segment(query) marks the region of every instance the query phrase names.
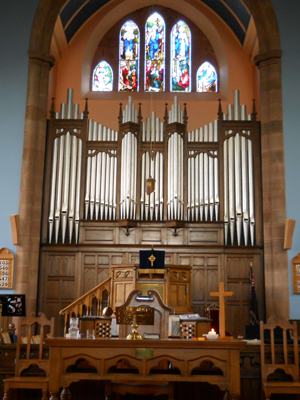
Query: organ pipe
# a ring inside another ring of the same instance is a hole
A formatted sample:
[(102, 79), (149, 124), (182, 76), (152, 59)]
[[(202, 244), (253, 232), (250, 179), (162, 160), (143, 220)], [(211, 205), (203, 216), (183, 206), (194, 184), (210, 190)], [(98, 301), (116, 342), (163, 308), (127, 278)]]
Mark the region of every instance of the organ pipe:
[[(255, 245), (255, 207), (253, 149), (251, 131), (246, 129), (238, 131), (231, 129), (229, 123), (221, 146), (223, 159), (219, 159), (219, 137), (218, 120), (186, 133), (186, 117), (175, 95), (171, 109), (165, 113), (165, 122), (161, 122), (154, 111), (144, 123), (132, 102), (131, 96), (119, 116), (120, 124), (127, 124), (119, 139), (119, 133), (90, 119), (88, 123), (86, 163), (85, 172), (84, 213), (83, 218), (87, 220), (115, 220), (117, 216), (117, 207), (119, 207), (119, 218), (132, 220), (136, 219), (138, 205), (140, 220), (151, 221), (169, 220), (206, 221), (219, 221), (222, 216), (224, 223), (224, 245)], [(77, 128), (64, 130), (57, 128), (53, 142), (51, 180), (49, 200), (48, 228), (49, 242), (78, 242), (80, 221), (80, 200), (83, 145)], [(227, 115), (222, 115), (223, 121), (248, 121), (252, 118), (246, 114), (246, 106), (239, 104), (239, 91), (234, 91), (234, 105), (228, 105)], [(68, 90), (67, 103), (61, 105), (61, 112), (55, 115), (55, 119), (66, 120), (83, 118), (83, 114), (79, 114), (79, 106), (73, 103), (73, 90)], [(220, 217), (220, 162), (222, 166), (223, 215)], [(150, 178), (155, 179), (155, 190), (147, 195), (146, 180)], [(117, 203), (117, 186), (120, 190), (118, 205)], [(138, 165), (138, 148), (142, 149)], [(137, 191), (137, 180), (140, 176), (140, 187)], [(118, 177), (118, 163), (120, 163), (120, 177)], [(118, 142), (121, 147), (118, 154)], [(185, 198), (184, 190), (185, 186), (187, 191)], [(137, 200), (137, 192), (141, 196)]]

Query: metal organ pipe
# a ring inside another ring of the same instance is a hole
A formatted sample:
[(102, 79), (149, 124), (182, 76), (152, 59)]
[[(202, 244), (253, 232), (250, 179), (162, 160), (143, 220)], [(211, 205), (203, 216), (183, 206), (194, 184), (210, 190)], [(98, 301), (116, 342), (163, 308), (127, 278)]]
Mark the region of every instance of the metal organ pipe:
[[(54, 235), (54, 243), (69, 241), (70, 244), (74, 236), (77, 243), (78, 239), (79, 226), (80, 198), (81, 170), (82, 144), (82, 140), (68, 130), (66, 133), (61, 134), (64, 130), (58, 128), (56, 133), (61, 136), (54, 139), (53, 148), (50, 194), (48, 225), (49, 229), (49, 242), (51, 243)], [(68, 88), (67, 99), (67, 103), (61, 103), (61, 112), (55, 114), (55, 119), (79, 119), (79, 104), (73, 104), (73, 90)], [(78, 130), (74, 128), (74, 134)], [(74, 226), (75, 228), (75, 236), (74, 233)]]
[[(170, 133), (167, 141), (168, 161), (165, 166), (163, 153), (157, 150), (157, 142), (163, 142), (165, 125), (153, 112), (142, 125), (141, 139), (144, 153), (141, 158), (141, 177), (140, 210), (141, 220), (158, 221), (163, 219), (164, 202), (166, 202), (167, 220), (182, 220), (184, 216), (184, 207), (187, 207), (187, 221), (220, 221), (219, 159), (215, 144), (218, 143), (218, 120), (187, 133), (187, 140), (190, 144), (187, 161), (187, 205), (184, 204), (184, 140), (181, 132), (174, 131)], [(102, 151), (99, 142), (110, 142), (118, 140), (118, 133), (89, 119), (88, 126), (88, 141), (98, 142), (94, 149), (88, 150), (86, 166), (86, 182), (84, 202), (84, 218), (92, 220), (115, 220), (117, 207), (120, 211), (120, 219), (135, 219), (137, 212), (137, 152), (138, 140), (135, 132), (124, 132), (121, 142), (120, 161), (121, 176), (117, 177), (117, 151), (115, 146), (110, 149), (106, 145)], [(251, 133), (245, 130), (232, 134), (232, 130), (228, 127), (223, 144), (223, 181), (224, 203), (223, 211), (225, 244), (255, 245), (254, 171)], [(62, 134), (59, 128), (53, 144), (53, 149), (48, 222), (49, 242), (78, 242), (80, 214), (80, 193), (83, 143), (72, 131)], [(228, 105), (228, 115), (223, 115), (224, 120), (246, 120), (252, 117), (246, 115), (246, 107), (239, 104), (239, 91), (234, 91), (234, 105)], [(79, 113), (79, 105), (73, 105), (73, 91), (69, 90), (66, 104), (61, 104), (61, 112), (56, 118), (84, 118)], [(169, 112), (169, 123), (183, 123), (183, 113), (176, 96)], [(128, 102), (123, 111), (123, 122), (138, 122), (137, 112), (129, 96)], [(146, 180), (151, 177), (155, 180), (155, 191), (147, 195)], [(164, 168), (167, 168), (167, 198), (164, 200)], [(120, 203), (116, 204), (118, 179), (120, 183)], [(147, 145), (149, 149), (145, 151)]]
[[(228, 233), (229, 234), (231, 244), (244, 245), (255, 245), (255, 227), (254, 204), (254, 193), (253, 158), (252, 143), (249, 132), (242, 130), (224, 141), (223, 147), (224, 179), (224, 220), (225, 244), (227, 244)], [(234, 104), (228, 106), (228, 120), (251, 120), (251, 115), (246, 117), (246, 105), (239, 105), (239, 91), (234, 91)], [(228, 130), (227, 135), (231, 135), (232, 131)], [(249, 238), (249, 231), (250, 233), (250, 241)]]

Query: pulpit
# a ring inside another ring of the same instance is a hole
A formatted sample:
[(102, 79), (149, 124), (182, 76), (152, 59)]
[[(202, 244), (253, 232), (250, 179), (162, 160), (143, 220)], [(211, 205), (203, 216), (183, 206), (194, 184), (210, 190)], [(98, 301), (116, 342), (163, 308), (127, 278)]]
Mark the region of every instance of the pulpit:
[(160, 294), (162, 301), (172, 309), (172, 313), (180, 314), (192, 312), (191, 303), (191, 266), (166, 265), (163, 271), (150, 272), (152, 271), (141, 272), (139, 266), (131, 264), (131, 265), (111, 265), (112, 277), (112, 282), (111, 305), (113, 309), (125, 303), (130, 293), (134, 290), (140, 290), (142, 295), (147, 295), (148, 290), (155, 290)]

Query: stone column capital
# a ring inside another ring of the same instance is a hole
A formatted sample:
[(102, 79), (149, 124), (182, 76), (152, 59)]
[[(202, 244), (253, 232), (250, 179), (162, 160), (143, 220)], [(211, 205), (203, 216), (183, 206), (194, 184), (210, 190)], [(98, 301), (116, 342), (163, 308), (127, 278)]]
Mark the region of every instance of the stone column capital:
[(269, 51), (262, 53), (259, 54), (254, 58), (256, 66), (258, 66), (258, 68), (262, 68), (263, 67), (268, 66), (271, 64), (279, 64), (281, 61), (281, 57), (282, 51), (280, 50), (272, 50), (270, 51)]
[(55, 63), (55, 59), (52, 55), (34, 51), (30, 51), (29, 54), (29, 64), (34, 65), (32, 64), (38, 65), (42, 67), (49, 69), (47, 70), (51, 70), (51, 69)]

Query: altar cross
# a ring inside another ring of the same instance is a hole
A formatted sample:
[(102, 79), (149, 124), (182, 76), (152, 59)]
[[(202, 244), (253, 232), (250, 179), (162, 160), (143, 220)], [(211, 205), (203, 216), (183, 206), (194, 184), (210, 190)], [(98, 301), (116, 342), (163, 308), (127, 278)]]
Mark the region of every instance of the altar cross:
[(233, 292), (225, 292), (224, 289), (224, 282), (219, 282), (219, 291), (217, 292), (210, 292), (210, 296), (213, 297), (219, 297), (219, 328), (220, 338), (225, 338), (226, 334), (225, 333), (225, 297), (228, 297), (233, 296)]

